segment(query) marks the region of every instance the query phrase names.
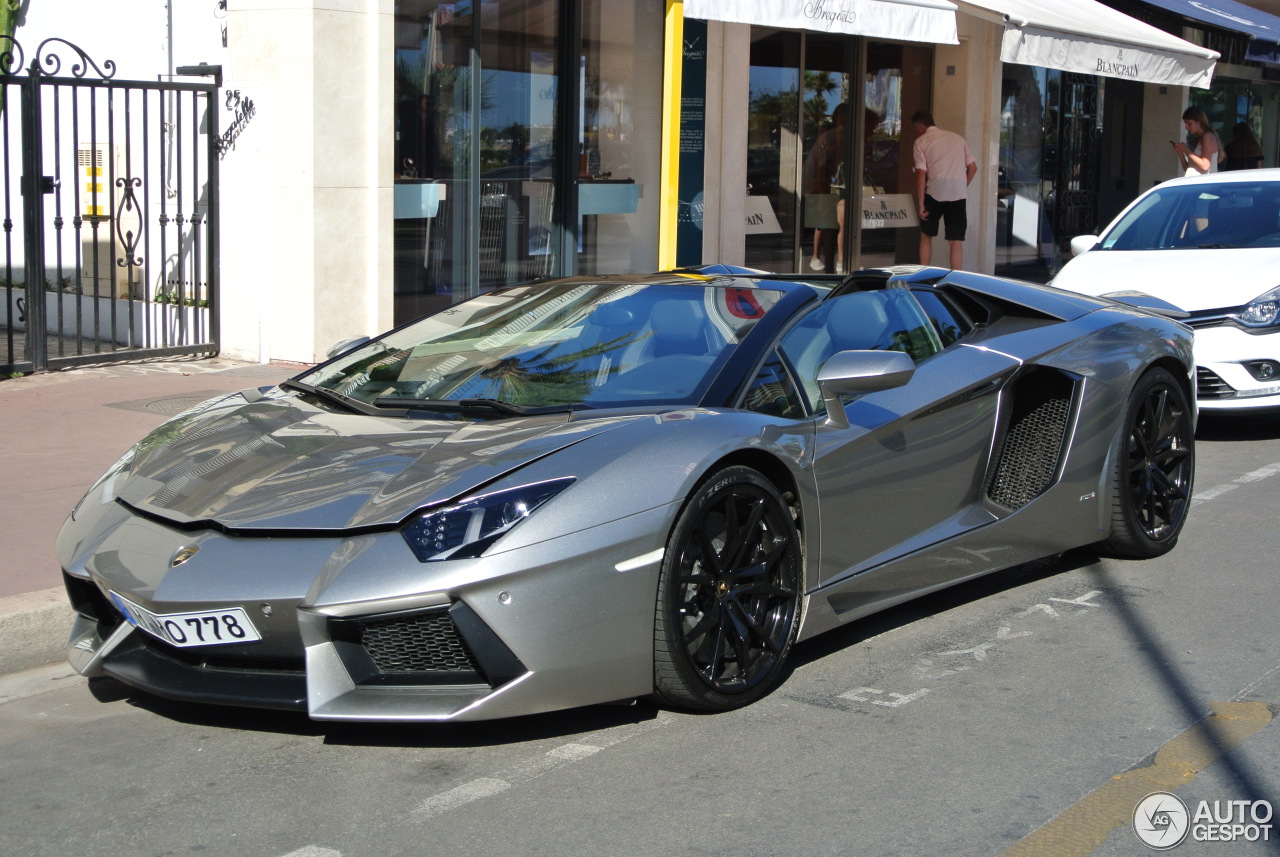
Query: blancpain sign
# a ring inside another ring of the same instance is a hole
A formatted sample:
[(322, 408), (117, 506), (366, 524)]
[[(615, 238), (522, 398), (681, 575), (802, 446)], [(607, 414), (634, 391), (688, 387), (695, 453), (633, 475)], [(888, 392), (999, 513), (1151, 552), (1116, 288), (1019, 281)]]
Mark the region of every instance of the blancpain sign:
[(683, 9), (686, 18), (753, 24), (788, 29), (797, 29), (902, 40), (952, 44), (959, 44), (955, 16), (956, 5), (946, 0), (684, 0)]
[(1117, 50), (1115, 57), (1111, 59), (1100, 57), (1096, 60), (1095, 74), (1102, 76), (1119, 77), (1140, 80), (1139, 64), (1135, 61), (1127, 62), (1124, 50)]

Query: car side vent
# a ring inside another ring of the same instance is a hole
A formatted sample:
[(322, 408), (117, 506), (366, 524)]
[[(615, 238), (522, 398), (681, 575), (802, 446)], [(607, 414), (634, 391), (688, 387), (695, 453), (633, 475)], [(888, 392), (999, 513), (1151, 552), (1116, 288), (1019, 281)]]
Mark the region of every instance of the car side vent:
[(1016, 378), (1005, 391), (1002, 407), (1002, 419), (992, 463), (989, 469), (985, 492), (988, 501), (1008, 510), (1017, 510), (1047, 490), (1057, 476), (1070, 420), (1076, 383), (1072, 377), (1055, 370), (1036, 367)]

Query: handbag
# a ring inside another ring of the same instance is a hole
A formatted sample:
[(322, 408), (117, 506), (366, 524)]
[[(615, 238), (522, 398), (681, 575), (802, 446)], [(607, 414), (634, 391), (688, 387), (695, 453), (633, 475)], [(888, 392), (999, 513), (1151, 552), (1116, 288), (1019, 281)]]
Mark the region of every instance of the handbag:
[(804, 226), (809, 228), (826, 229), (838, 229), (837, 212), (837, 202), (840, 195), (833, 193), (810, 193), (804, 195)]

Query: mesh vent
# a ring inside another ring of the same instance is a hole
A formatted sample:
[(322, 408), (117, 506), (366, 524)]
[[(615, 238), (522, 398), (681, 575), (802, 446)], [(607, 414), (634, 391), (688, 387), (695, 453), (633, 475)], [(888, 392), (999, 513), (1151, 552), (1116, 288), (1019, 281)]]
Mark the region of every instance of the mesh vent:
[(1201, 399), (1227, 399), (1235, 397), (1236, 391), (1215, 373), (1203, 367), (1197, 367), (1197, 396)]
[(382, 673), (428, 672), (476, 672), (477, 668), (469, 649), (458, 633), (450, 616), (444, 612), (362, 621), (358, 622), (362, 646)]
[(1052, 483), (1058, 470), (1066, 430), (1071, 411), (1072, 381), (1061, 374), (1044, 369), (1024, 375), (1013, 391), (1012, 412), (1003, 437), (998, 458), (987, 488), (987, 496), (993, 502), (1009, 509), (1021, 508), (1046, 490)]

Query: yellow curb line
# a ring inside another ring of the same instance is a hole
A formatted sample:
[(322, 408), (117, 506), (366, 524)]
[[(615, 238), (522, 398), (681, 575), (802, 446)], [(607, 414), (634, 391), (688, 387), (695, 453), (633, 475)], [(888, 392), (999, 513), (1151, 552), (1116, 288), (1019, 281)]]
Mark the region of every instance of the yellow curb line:
[(1144, 797), (1155, 791), (1173, 791), (1185, 785), (1220, 757), (1222, 751), (1236, 747), (1269, 724), (1274, 719), (1267, 704), (1258, 702), (1211, 703), (1213, 714), (1176, 736), (1157, 751), (1153, 764), (1117, 775), (1053, 819), (1001, 853), (1000, 857), (1085, 857), (1105, 843), (1115, 828), (1130, 822), (1135, 808)]

